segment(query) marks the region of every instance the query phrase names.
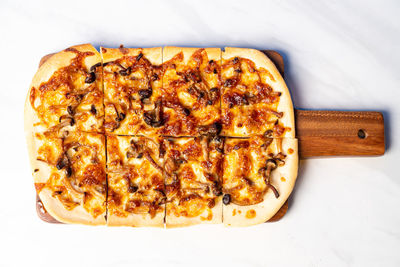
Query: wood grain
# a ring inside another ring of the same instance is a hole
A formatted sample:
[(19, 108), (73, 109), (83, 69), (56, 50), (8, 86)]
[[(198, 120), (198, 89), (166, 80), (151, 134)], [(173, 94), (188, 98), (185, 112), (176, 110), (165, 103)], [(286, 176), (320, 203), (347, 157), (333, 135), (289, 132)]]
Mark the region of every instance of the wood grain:
[(385, 151), (384, 121), (383, 116), (380, 112), (369, 112), (365, 111), (361, 112), (325, 111), (295, 110), (296, 133), (299, 143), (299, 149), (300, 157), (304, 158), (326, 156), (372, 156), (383, 155)]

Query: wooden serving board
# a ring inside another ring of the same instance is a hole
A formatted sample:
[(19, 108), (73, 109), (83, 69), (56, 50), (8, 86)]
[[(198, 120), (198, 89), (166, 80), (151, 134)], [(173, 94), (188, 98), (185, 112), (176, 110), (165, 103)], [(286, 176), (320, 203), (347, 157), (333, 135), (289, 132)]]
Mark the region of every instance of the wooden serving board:
[[(384, 122), (382, 113), (371, 111), (352, 112), (340, 111), (305, 110), (295, 109), (296, 136), (299, 143), (299, 157), (303, 159), (315, 157), (338, 156), (378, 156), (384, 154), (385, 150)], [(283, 77), (284, 75), (284, 62), (282, 57), (278, 52), (271, 50), (262, 50), (275, 64)], [(36, 208), (39, 218), (44, 221), (50, 223), (61, 223), (48, 214), (46, 211), (38, 195), (36, 201)], [(280, 220), (286, 213), (288, 209), (288, 200), (280, 209), (268, 222), (272, 222)], [(43, 57), (40, 62), (40, 67), (52, 54)]]

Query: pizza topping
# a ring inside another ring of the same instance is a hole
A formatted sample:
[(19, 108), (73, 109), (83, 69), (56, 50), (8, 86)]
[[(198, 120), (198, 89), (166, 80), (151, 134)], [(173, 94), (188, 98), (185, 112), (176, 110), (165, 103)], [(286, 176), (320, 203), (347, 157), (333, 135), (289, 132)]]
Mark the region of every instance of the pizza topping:
[(247, 217), (245, 218), (251, 219), (256, 217), (256, 211), (253, 209), (251, 209), (247, 211), (245, 216)]
[(223, 203), (226, 205), (230, 204), (231, 200), (231, 198), (230, 194), (225, 194), (223, 197)]
[(264, 200), (265, 193), (270, 189), (274, 194), (276, 198), (279, 198), (279, 193), (277, 189), (272, 183), (271, 178), (272, 172), (280, 166), (285, 164), (286, 155), (281, 150), (281, 140), (263, 137), (253, 137), (247, 140), (233, 139), (229, 139), (225, 146), (225, 163), (228, 159), (228, 165), (224, 165), (223, 192), (230, 195), (232, 203), (243, 206), (252, 205), (260, 203)]
[(147, 89), (139, 90), (138, 93), (142, 100), (148, 98), (150, 98), (152, 94), (153, 93), (152, 88)]
[(87, 75), (86, 80), (85, 78), (85, 83), (93, 83), (95, 81), (96, 77), (95, 73), (93, 72), (89, 72)]
[(207, 135), (214, 136), (218, 135), (221, 131), (222, 130), (222, 126), (220, 122), (216, 122), (210, 125), (199, 126), (198, 131), (200, 135)]
[[(67, 49), (62, 53), (69, 52), (75, 54), (67, 66), (62, 67), (55, 71), (48, 80), (43, 82), (37, 87), (32, 86), (29, 101), (39, 120), (37, 124), (48, 130), (54, 127), (54, 129), (61, 129), (67, 125), (59, 125), (61, 122), (60, 117), (67, 116), (74, 116), (76, 126), (77, 130), (89, 132), (103, 132), (103, 118), (99, 116), (94, 118), (90, 112), (84, 108), (87, 105), (95, 104), (102, 107), (103, 95), (100, 83), (102, 79), (95, 79), (103, 74), (100, 68), (95, 67), (96, 64), (88, 69), (85, 64), (86, 57), (101, 57), (93, 52), (81, 52), (74, 48)], [(98, 111), (101, 115), (103, 110)]]
[(164, 124), (163, 115), (162, 102), (163, 101), (159, 100), (155, 103), (155, 107), (154, 110), (144, 112), (143, 116), (146, 123), (147, 124), (155, 128), (160, 127)]

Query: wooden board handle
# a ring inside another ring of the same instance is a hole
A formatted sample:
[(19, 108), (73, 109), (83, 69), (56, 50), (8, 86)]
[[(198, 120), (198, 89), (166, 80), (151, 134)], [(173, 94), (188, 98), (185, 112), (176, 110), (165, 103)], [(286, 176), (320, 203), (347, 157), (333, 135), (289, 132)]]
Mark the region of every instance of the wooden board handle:
[(365, 111), (363, 112), (327, 111), (295, 110), (296, 134), (299, 141), (299, 152), (301, 158), (324, 156), (354, 156), (383, 155), (385, 151), (384, 120), (382, 113)]

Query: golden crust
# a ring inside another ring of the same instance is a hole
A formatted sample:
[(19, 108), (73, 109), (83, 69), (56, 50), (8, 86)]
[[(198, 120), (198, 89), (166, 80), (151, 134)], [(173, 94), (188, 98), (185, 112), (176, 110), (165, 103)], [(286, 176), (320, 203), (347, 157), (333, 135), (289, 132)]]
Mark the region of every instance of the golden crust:
[[(222, 60), (227, 60), (236, 57), (246, 58), (254, 62), (257, 68), (262, 68), (268, 71), (273, 77), (263, 78), (263, 81), (270, 85), (274, 91), (283, 93), (281, 94), (277, 110), (279, 112), (283, 112), (283, 117), (278, 120), (287, 128), (291, 128), (280, 137), (291, 138), (295, 138), (295, 134), (294, 111), (290, 93), (282, 76), (274, 64), (265, 54), (258, 50), (245, 48), (240, 48), (226, 47), (224, 52), (222, 54)], [(250, 129), (243, 129), (244, 127), (240, 129), (236, 127), (234, 131), (230, 130), (223, 130), (222, 134), (232, 136), (244, 137), (250, 135), (252, 130)], [(224, 112), (224, 106), (222, 102), (222, 112)], [(264, 134), (259, 131), (254, 134)]]
[(99, 215), (95, 218), (84, 209), (83, 206), (76, 206), (73, 210), (69, 210), (65, 209), (61, 202), (56, 199), (52, 197), (52, 193), (49, 189), (45, 188), (38, 194), (47, 212), (53, 217), (60, 222), (72, 224), (97, 225), (106, 225), (106, 217), (105, 219), (106, 212)]
[[(218, 224), (222, 223), (222, 197), (217, 197), (215, 200), (215, 206), (211, 209), (206, 209), (203, 213), (198, 216), (194, 217), (188, 217), (180, 216), (178, 217), (167, 213), (166, 220), (166, 228), (172, 228), (183, 227), (200, 224)], [(166, 206), (167, 212), (170, 210), (171, 203), (167, 203), (167, 208)]]
[(149, 214), (130, 214), (125, 217), (116, 216), (110, 215), (107, 218), (107, 226), (120, 226), (141, 227), (159, 227), (163, 228), (164, 226), (164, 212), (160, 213), (157, 213), (153, 219)]
[[(297, 139), (285, 138), (287, 139), (282, 139), (282, 150), (287, 156), (285, 160), (285, 165), (279, 167), (272, 172), (271, 182), (278, 191), (279, 193), (279, 198), (276, 198), (272, 190), (269, 190), (265, 193), (263, 202), (253, 205), (245, 206), (241, 206), (231, 203), (228, 205), (223, 205), (223, 222), (225, 226), (248, 226), (263, 223), (267, 221), (274, 216), (286, 201), (293, 190), (297, 176), (298, 164), (298, 150)], [(276, 145), (276, 140), (273, 141), (272, 146)], [(292, 149), (291, 153), (287, 153), (289, 149)], [(249, 212), (253, 214), (248, 214)]]
[(124, 56), (137, 56), (141, 53), (153, 64), (158, 65), (162, 64), (162, 47), (144, 48), (109, 48), (101, 47), (100, 49), (102, 58), (104, 63), (110, 62), (121, 58)]
[[(198, 48), (180, 47), (168, 46), (163, 48), (163, 62), (166, 62), (171, 59), (177, 54), (181, 52), (182, 52), (184, 57), (183, 62), (184, 64), (188, 63), (189, 60), (193, 53), (198, 50), (203, 48)], [(204, 48), (208, 56), (210, 60), (216, 60), (220, 61), (221, 59), (221, 49), (219, 48)]]

